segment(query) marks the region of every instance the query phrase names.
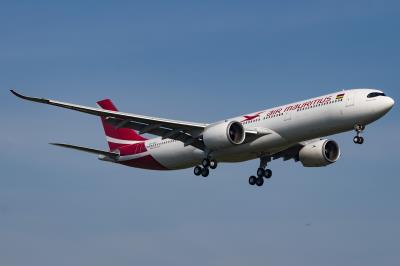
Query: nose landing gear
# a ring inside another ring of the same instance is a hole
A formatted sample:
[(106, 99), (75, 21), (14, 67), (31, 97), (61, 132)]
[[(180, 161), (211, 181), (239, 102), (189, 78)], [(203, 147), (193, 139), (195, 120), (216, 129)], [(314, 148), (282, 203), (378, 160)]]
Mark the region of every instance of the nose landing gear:
[(365, 126), (363, 125), (356, 125), (355, 127), (356, 135), (353, 139), (353, 142), (356, 144), (362, 144), (364, 143), (364, 139), (361, 135), (361, 133), (365, 130)]
[(353, 138), (353, 142), (356, 144), (363, 144), (364, 142), (364, 138), (361, 136), (356, 136)]

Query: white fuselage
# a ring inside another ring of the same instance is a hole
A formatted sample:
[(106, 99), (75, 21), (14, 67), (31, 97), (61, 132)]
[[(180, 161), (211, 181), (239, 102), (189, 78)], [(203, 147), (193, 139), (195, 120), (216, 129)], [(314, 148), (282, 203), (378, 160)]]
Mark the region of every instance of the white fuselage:
[[(231, 118), (225, 121), (240, 121), (245, 129), (259, 132), (262, 136), (257, 138), (253, 141), (223, 149), (212, 152), (212, 157), (221, 162), (239, 162), (254, 159), (263, 155), (273, 154), (283, 150), (297, 143), (343, 132), (353, 130), (355, 125), (367, 125), (378, 119), (388, 112), (393, 105), (393, 100), (386, 96), (367, 98), (368, 94), (378, 90), (364, 89), (353, 89), (334, 93), (257, 112), (248, 115)], [(182, 169), (198, 165), (205, 156), (205, 152), (190, 145), (186, 146), (181, 142), (170, 139), (155, 138), (146, 141), (145, 146), (152, 157), (169, 169)]]

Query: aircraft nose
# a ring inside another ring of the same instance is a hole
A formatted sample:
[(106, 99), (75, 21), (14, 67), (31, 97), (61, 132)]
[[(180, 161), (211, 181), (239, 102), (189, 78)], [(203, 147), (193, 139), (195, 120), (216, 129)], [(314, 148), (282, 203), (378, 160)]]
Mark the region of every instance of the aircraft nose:
[(380, 101), (378, 101), (379, 107), (377, 109), (380, 113), (385, 114), (390, 111), (392, 107), (393, 107), (395, 102), (394, 101), (391, 97), (385, 96), (386, 97), (382, 97)]
[(378, 97), (376, 101), (372, 101), (373, 104), (370, 109), (369, 107), (369, 112), (372, 112), (374, 117), (379, 118), (383, 116), (389, 112), (394, 105), (395, 102), (394, 101), (391, 97), (385, 96), (380, 96), (382, 97)]
[(386, 108), (389, 110), (393, 107), (395, 102), (394, 99), (393, 99), (390, 97), (385, 97), (387, 98), (386, 101)]

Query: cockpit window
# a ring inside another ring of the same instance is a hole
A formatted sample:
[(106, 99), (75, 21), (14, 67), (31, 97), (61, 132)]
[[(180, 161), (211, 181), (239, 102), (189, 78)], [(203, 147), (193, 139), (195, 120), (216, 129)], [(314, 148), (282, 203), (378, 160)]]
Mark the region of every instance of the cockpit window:
[(380, 92), (371, 92), (373, 93), (369, 93), (367, 96), (367, 98), (372, 98), (380, 96), (386, 96), (384, 93)]

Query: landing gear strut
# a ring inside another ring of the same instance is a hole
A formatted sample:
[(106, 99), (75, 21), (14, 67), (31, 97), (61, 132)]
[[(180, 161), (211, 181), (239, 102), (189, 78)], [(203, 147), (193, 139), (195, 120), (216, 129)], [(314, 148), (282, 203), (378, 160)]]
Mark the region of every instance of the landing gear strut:
[(364, 139), (361, 135), (361, 133), (365, 130), (365, 126), (363, 125), (356, 125), (355, 127), (356, 135), (353, 139), (353, 142), (356, 144), (362, 144), (364, 143)]
[(205, 158), (204, 160), (203, 158), (201, 165), (195, 167), (194, 170), (194, 174), (197, 176), (203, 175), (201, 176), (206, 177), (208, 176), (210, 172), (209, 168), (214, 169), (216, 169), (218, 165), (217, 161), (213, 159)]
[(264, 182), (264, 178), (269, 179), (272, 177), (272, 170), (268, 169), (266, 169), (267, 165), (267, 164), (270, 160), (269, 157), (261, 157), (260, 160), (260, 166), (257, 170), (257, 177), (255, 176), (250, 176), (249, 179), (249, 184), (252, 185), (263, 186)]

